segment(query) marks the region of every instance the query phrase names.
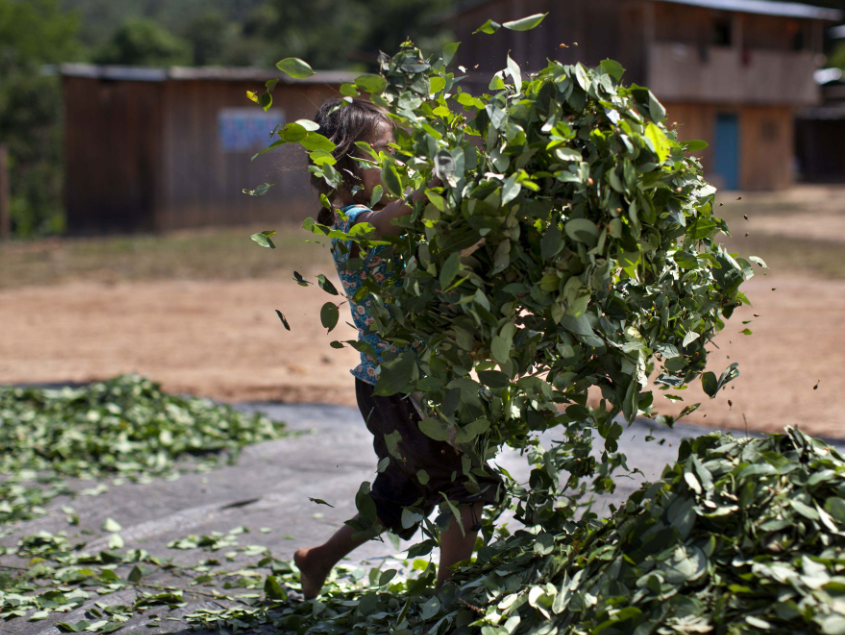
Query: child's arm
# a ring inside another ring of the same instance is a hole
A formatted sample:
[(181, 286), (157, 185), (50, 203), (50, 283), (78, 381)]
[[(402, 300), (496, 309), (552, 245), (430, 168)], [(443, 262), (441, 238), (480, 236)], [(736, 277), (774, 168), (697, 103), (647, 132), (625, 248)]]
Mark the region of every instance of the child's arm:
[[(356, 217), (356, 222), (367, 222), (374, 226), (377, 239), (383, 236), (394, 236), (398, 235), (402, 232), (403, 228), (397, 225), (393, 224), (392, 220), (411, 214), (414, 209), (402, 199), (398, 199), (389, 203), (380, 210), (361, 213)], [(416, 202), (425, 198), (425, 195), (422, 190), (416, 190), (411, 197), (412, 201)], [(434, 179), (428, 185), (428, 187), (434, 187), (440, 184), (439, 179)]]

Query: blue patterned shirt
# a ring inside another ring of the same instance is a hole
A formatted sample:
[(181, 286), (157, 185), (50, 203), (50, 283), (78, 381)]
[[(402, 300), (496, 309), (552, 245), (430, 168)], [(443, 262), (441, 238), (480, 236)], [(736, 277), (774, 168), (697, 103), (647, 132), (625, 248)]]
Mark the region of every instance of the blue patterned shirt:
[[(361, 254), (363, 261), (363, 267), (346, 268), (354, 241), (331, 240), (334, 263), (344, 291), (348, 298), (354, 323), (358, 330), (358, 339), (371, 345), (375, 353), (375, 359), (362, 351), (360, 364), (350, 371), (354, 376), (369, 384), (376, 384), (378, 377), (378, 365), (384, 361), (382, 354), (387, 351), (398, 352), (402, 350), (383, 341), (370, 327), (374, 321), (369, 312), (371, 300), (367, 297), (359, 303), (354, 302), (352, 298), (368, 277), (378, 284), (382, 283), (387, 277), (388, 270), (387, 263), (383, 256), (386, 246), (377, 246)], [(340, 209), (345, 218), (338, 214), (334, 228), (348, 233), (359, 214), (372, 211), (364, 205), (353, 205)], [(345, 249), (340, 249), (340, 243), (345, 245)]]

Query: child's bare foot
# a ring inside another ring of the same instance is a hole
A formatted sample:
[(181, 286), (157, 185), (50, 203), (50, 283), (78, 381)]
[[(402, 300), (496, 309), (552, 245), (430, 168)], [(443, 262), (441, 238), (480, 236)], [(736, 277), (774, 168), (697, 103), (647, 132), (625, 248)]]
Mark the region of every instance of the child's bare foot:
[(325, 581), (331, 571), (331, 567), (320, 566), (322, 564), (316, 561), (315, 554), (311, 553), (314, 548), (303, 548), (296, 551), (294, 555), (294, 562), (299, 569), (301, 574), (300, 579), (303, 592), (305, 599), (312, 599), (319, 595)]

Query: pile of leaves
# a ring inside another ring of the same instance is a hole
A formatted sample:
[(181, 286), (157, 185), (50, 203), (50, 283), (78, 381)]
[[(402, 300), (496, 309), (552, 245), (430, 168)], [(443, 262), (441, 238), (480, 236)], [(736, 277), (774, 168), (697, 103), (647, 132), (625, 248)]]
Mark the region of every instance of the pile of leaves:
[(284, 435), (285, 425), (260, 414), (245, 414), (209, 400), (171, 395), (162, 391), (158, 383), (137, 375), (127, 375), (81, 387), (52, 390), (0, 386), (0, 473), (9, 474), (23, 469), (52, 471), (69, 476), (92, 477), (113, 473), (136, 477), (166, 474), (173, 471), (177, 459), (192, 456), (213, 463), (220, 461), (224, 452), (226, 460), (233, 461), (244, 446)]
[[(9, 557), (30, 558), (34, 566), (27, 567), (3, 566), (0, 575), (0, 619), (7, 620), (19, 617), (27, 617), (28, 621), (41, 621), (58, 612), (69, 612), (89, 603), (86, 619), (70, 622), (57, 622), (56, 626), (63, 632), (92, 632), (109, 633), (121, 629), (134, 613), (154, 604), (184, 605), (183, 591), (177, 587), (161, 588), (154, 584), (148, 585), (142, 590), (138, 584), (145, 575), (158, 569), (173, 570), (173, 566), (163, 566), (160, 560), (140, 548), (122, 552), (114, 550), (91, 553), (81, 550), (81, 545), (71, 543), (65, 535), (42, 531), (21, 539), (16, 549), (0, 548), (0, 554)], [(139, 592), (130, 606), (103, 601), (91, 604), (92, 597), (108, 595), (120, 590), (135, 587)], [(121, 567), (127, 568), (121, 576), (118, 572)]]
[[(30, 518), (43, 512), (42, 505), (57, 495), (72, 493), (64, 482), (66, 477), (97, 478), (112, 476), (140, 480), (177, 473), (181, 469), (207, 469), (223, 462), (234, 462), (243, 446), (286, 435), (285, 424), (273, 421), (261, 414), (245, 414), (209, 400), (168, 395), (154, 381), (135, 375), (128, 375), (78, 388), (47, 389), (0, 387), (0, 512), (0, 524)], [(40, 480), (40, 485), (24, 483)]]
[[(553, 535), (539, 526), (528, 527), (480, 549), (475, 563), (458, 571), (452, 582), (436, 594), (424, 588), (425, 574), (416, 580), (397, 579), (391, 569), (372, 577), (372, 586), (336, 592), (311, 603), (291, 604), (269, 590), (262, 610), (233, 607), (222, 613), (199, 612), (188, 619), (205, 626), (270, 625), (279, 633), (387, 633), (409, 635), (416, 633), (500, 635), (586, 633), (642, 634), (647, 633), (820, 633), (845, 634), (845, 457), (835, 449), (788, 427), (786, 433), (748, 440), (717, 433), (682, 442), (677, 462), (665, 468), (661, 478), (633, 494), (623, 507), (603, 521), (588, 518), (570, 524)], [(278, 579), (295, 585), (295, 573), (278, 572)], [(271, 575), (267, 588), (279, 581)]]
[[(191, 566), (178, 566), (143, 549), (110, 548), (96, 551), (86, 551), (84, 543), (73, 543), (64, 532), (54, 534), (41, 530), (35, 534), (23, 537), (15, 548), (0, 548), (0, 554), (23, 563), (29, 560), (30, 567), (0, 565), (0, 620), (23, 618), (33, 622), (56, 618), (56, 614), (84, 609), (80, 619), (54, 622), (60, 632), (85, 632), (112, 633), (132, 625), (126, 623), (148, 611), (155, 611), (142, 617), (148, 628), (161, 626), (162, 619), (181, 622), (181, 618), (168, 614), (198, 600), (208, 602), (209, 598), (223, 606), (229, 603), (247, 606), (260, 597), (265, 575), (260, 569), (290, 570), (289, 565), (273, 559), (266, 547), (255, 545), (237, 547), (238, 553), (227, 554), (227, 560), (234, 560), (236, 555), (261, 556), (257, 562), (242, 565), (238, 570), (222, 570), (216, 558), (206, 558)], [(236, 548), (235, 535), (248, 531), (244, 526), (228, 532), (228, 547)], [(106, 597), (118, 593), (118, 597)]]
[[(0, 386), (0, 536), (12, 531), (14, 523), (44, 515), (45, 505), (58, 495), (95, 495), (107, 491), (106, 477), (115, 485), (126, 479), (145, 483), (153, 477), (173, 477), (184, 471), (204, 470), (235, 461), (243, 446), (288, 435), (285, 425), (260, 414), (245, 414), (207, 400), (169, 395), (151, 380), (132, 374), (78, 388), (52, 390)], [(108, 518), (101, 529), (110, 536), (99, 551), (86, 552), (86, 542), (72, 541), (65, 532), (40, 531), (20, 538), (16, 546), (0, 546), (0, 621), (23, 617), (36, 622), (88, 605), (82, 620), (55, 623), (61, 632), (114, 632), (123, 628), (130, 619), (154, 606), (178, 609), (193, 599), (211, 598), (223, 602), (250, 602), (261, 596), (256, 592), (232, 594), (218, 590), (191, 588), (217, 582), (224, 588), (255, 589), (263, 584), (264, 573), (255, 571), (273, 561), (265, 547), (257, 545), (238, 546), (236, 536), (248, 530), (241, 526), (227, 533), (185, 537), (169, 546), (179, 549), (206, 547), (210, 550), (229, 548), (225, 558), (232, 561), (236, 555), (261, 556), (259, 562), (234, 571), (220, 570), (218, 561), (210, 557), (191, 567), (179, 567), (142, 549), (124, 549), (119, 524)], [(96, 486), (78, 491), (65, 482), (71, 477), (99, 480)], [(127, 603), (117, 603), (101, 597), (126, 589), (134, 591)], [(80, 525), (80, 519), (70, 506), (61, 506), (70, 526)]]
[[(208, 557), (199, 557), (194, 564), (176, 564), (162, 554), (152, 554), (144, 549), (126, 549), (110, 546), (106, 549), (91, 549), (89, 544), (74, 541), (64, 531), (56, 533), (41, 531), (21, 538), (15, 547), (0, 547), (0, 554), (6, 561), (0, 567), (0, 620), (23, 618), (30, 622), (48, 621), (62, 632), (109, 633), (137, 629), (141, 623), (147, 628), (162, 627), (167, 620), (192, 628), (203, 626), (213, 629), (224, 625), (231, 632), (272, 622), (269, 613), (294, 595), (299, 586), (299, 573), (293, 563), (274, 557), (268, 548), (259, 544), (238, 545), (238, 537), (250, 532), (247, 527), (238, 526), (225, 533), (216, 531), (204, 536), (189, 535), (168, 545), (171, 549), (204, 551)], [(411, 581), (422, 576), (416, 584), (420, 589), (430, 582), (426, 560), (417, 559), (411, 562), (395, 556), (368, 570), (358, 566), (341, 564), (334, 569), (326, 585), (328, 593), (342, 593), (354, 588), (363, 593), (381, 588), (408, 589)], [(226, 563), (237, 561), (233, 569), (223, 568), (223, 559), (217, 552), (223, 548), (231, 549), (224, 554)], [(395, 562), (402, 571), (381, 568), (389, 561)], [(113, 522), (105, 521), (103, 531), (118, 531)], [(60, 615), (75, 612), (63, 620)], [(263, 534), (271, 528), (261, 528)]]
[(537, 556), (537, 537), (523, 537), (521, 578), (525, 586), (513, 594), (492, 592), (490, 583), (499, 579), (499, 571), (488, 571), (467, 600), (494, 607), (489, 612), (500, 624), (518, 615), (520, 627), (506, 632), (532, 633), (542, 623), (552, 622), (561, 632), (670, 632), (802, 632), (845, 633), (845, 469), (845, 459), (837, 450), (788, 427), (786, 433), (749, 440), (716, 433), (683, 442), (677, 462), (665, 469), (660, 480), (644, 486), (604, 523), (594, 523), (564, 537), (556, 536), (549, 554)]

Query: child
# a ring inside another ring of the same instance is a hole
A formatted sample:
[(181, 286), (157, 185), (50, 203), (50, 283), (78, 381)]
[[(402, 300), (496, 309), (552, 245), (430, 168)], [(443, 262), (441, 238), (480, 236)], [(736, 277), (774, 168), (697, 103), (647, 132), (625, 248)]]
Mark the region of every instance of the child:
[[(368, 328), (373, 320), (368, 314), (369, 299), (356, 304), (352, 298), (368, 276), (377, 283), (385, 279), (387, 265), (381, 254), (383, 246), (365, 252), (362, 267), (346, 268), (347, 259), (360, 257), (357, 243), (348, 241), (342, 250), (338, 240), (332, 240), (332, 250), (337, 270), (349, 302), (360, 339), (370, 344), (376, 353), (376, 360), (362, 353), (360, 364), (351, 371), (355, 378), (358, 405), (368, 429), (374, 436), (374, 448), (379, 460), (389, 459), (388, 467), (376, 476), (369, 493), (377, 509), (378, 524), (407, 540), (415, 533), (417, 525), (403, 530), (401, 519), (403, 506), (417, 506), (427, 514), (443, 499), (440, 492), (459, 506), (465, 535), (454, 521), (441, 534), (441, 552), (437, 583), (438, 589), (451, 575), (451, 565), (471, 557), (480, 524), (478, 520), (484, 503), (495, 504), (503, 481), (488, 468), (489, 476), (477, 478), (480, 492), (472, 493), (466, 489), (460, 454), (452, 445), (430, 439), (419, 430), (420, 414), (409, 395), (375, 396), (376, 370), (385, 350), (396, 350)], [(380, 170), (362, 168), (351, 156), (363, 156), (355, 145), (355, 141), (368, 141), (376, 151), (385, 151), (393, 139), (394, 125), (383, 110), (366, 100), (354, 99), (347, 106), (332, 98), (320, 108), (315, 118), (320, 127), (318, 132), (335, 143), (336, 168), (344, 177), (344, 183), (334, 194), (322, 179), (311, 176), (317, 191), (333, 197), (332, 205), (342, 211), (341, 215), (323, 208), (318, 218), (319, 223), (347, 231), (358, 221), (374, 225), (376, 237), (400, 234), (402, 230), (391, 221), (411, 213), (412, 209), (402, 200), (376, 204), (371, 210), (362, 203), (371, 201), (373, 189), (380, 184)], [(306, 599), (316, 597), (333, 566), (364, 541), (353, 539), (354, 529), (345, 524), (325, 543), (316, 547), (299, 549), (293, 558), (301, 573), (302, 588)], [(404, 461), (398, 461), (388, 453), (384, 437), (397, 429), (403, 438), (397, 446)], [(421, 485), (415, 475), (424, 469), (430, 477), (427, 485)], [(418, 191), (411, 197), (416, 201), (424, 196)]]

